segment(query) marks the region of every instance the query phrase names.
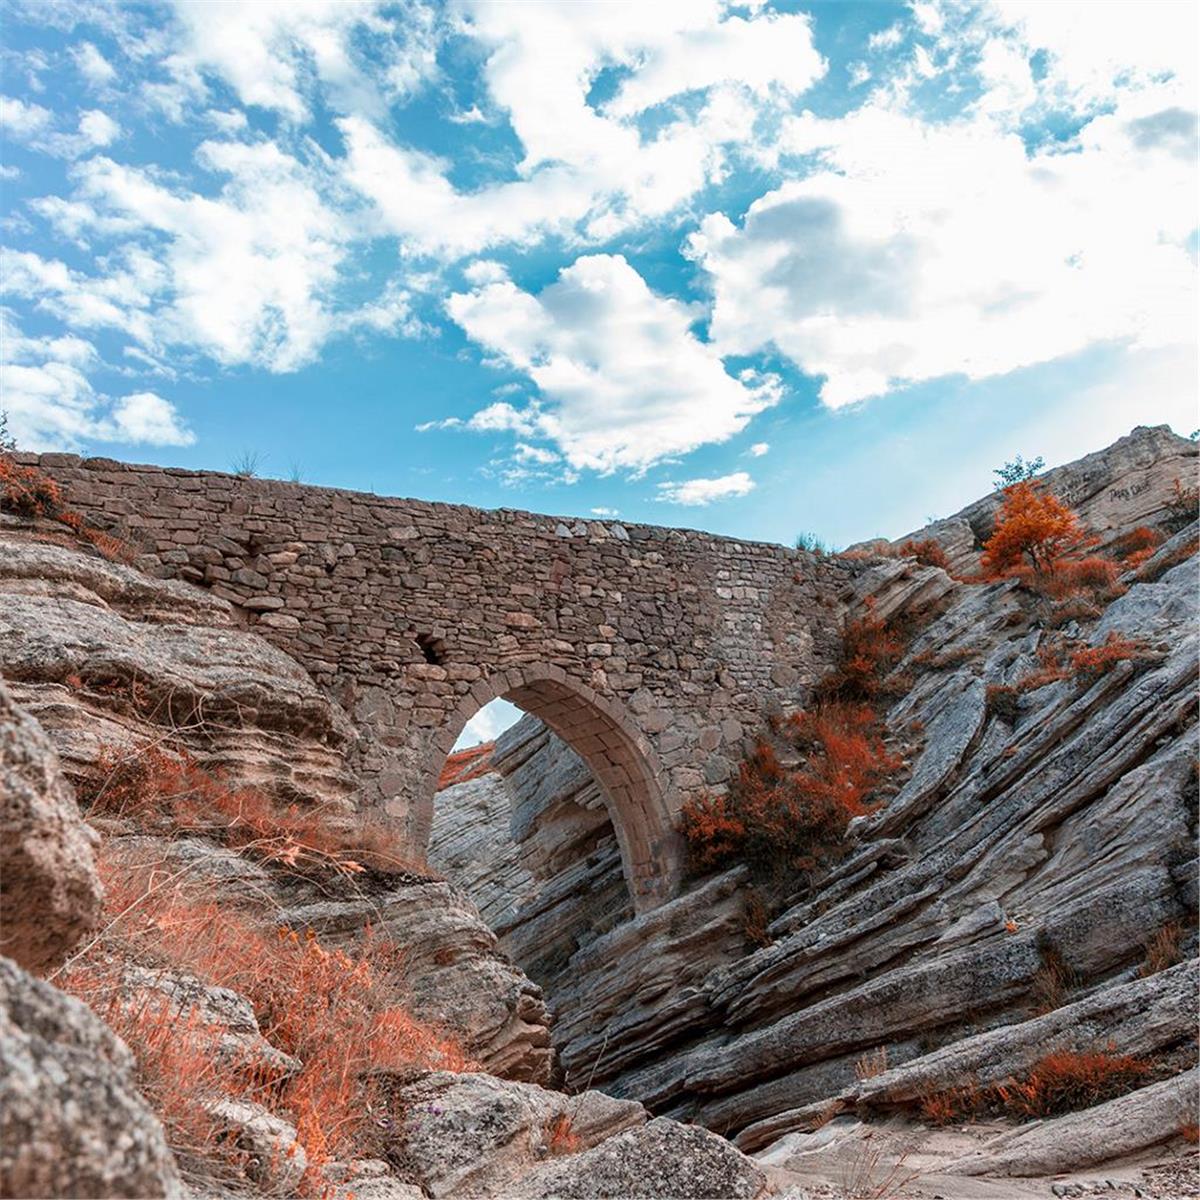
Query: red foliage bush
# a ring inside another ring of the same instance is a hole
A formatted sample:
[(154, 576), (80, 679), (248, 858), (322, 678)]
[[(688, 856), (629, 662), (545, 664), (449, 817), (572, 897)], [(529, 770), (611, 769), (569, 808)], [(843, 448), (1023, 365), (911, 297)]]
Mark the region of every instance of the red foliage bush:
[(909, 540), (899, 545), (897, 553), (902, 557), (914, 557), (921, 565), (940, 568), (944, 570), (949, 570), (949, 561), (942, 547), (934, 538), (918, 540)]
[(871, 702), (881, 693), (884, 676), (899, 662), (904, 650), (904, 641), (897, 630), (882, 619), (875, 616), (872, 602), (868, 601), (864, 615), (846, 622), (839, 662), (819, 684), (817, 690), (819, 697), (844, 702)]
[(1123, 560), (1127, 568), (1137, 567), (1151, 557), (1157, 548), (1165, 539), (1162, 533), (1144, 525), (1135, 528), (1118, 540), (1113, 546), (1113, 552), (1117, 558)]
[(1040, 574), (1053, 572), (1059, 560), (1067, 553), (1083, 544), (1084, 534), (1075, 513), (1055, 496), (1032, 482), (1025, 481), (1006, 488), (992, 536), (985, 542), (982, 565), (985, 576), (991, 578), (1002, 576), (1026, 560), (1033, 570)]
[(1111, 1045), (1107, 1049), (1083, 1051), (1063, 1050), (1051, 1052), (1040, 1059), (1023, 1076), (984, 1088), (973, 1081), (939, 1091), (930, 1091), (921, 1097), (920, 1110), (925, 1119), (939, 1125), (964, 1122), (986, 1112), (1000, 1113), (1023, 1121), (1088, 1108), (1125, 1094), (1141, 1085), (1153, 1072), (1153, 1064), (1145, 1060), (1115, 1053)]
[(1063, 1050), (1050, 1053), (1038, 1061), (1023, 1079), (1008, 1081), (995, 1087), (995, 1094), (1000, 1104), (1009, 1114), (1019, 1118), (1037, 1118), (1090, 1107), (1127, 1093), (1142, 1083), (1153, 1069), (1148, 1061), (1106, 1051), (1079, 1052)]
[(1071, 670), (1082, 683), (1089, 685), (1111, 670), (1120, 662), (1138, 659), (1145, 655), (1145, 649), (1140, 643), (1127, 639), (1114, 632), (1110, 632), (1105, 642), (1099, 646), (1082, 648), (1072, 653), (1070, 661)]
[(439, 791), (452, 785), (469, 781), (488, 773), (491, 769), (491, 757), (495, 742), (489, 742), (453, 753), (448, 756), (440, 773), (437, 787)]
[(837, 850), (849, 820), (870, 810), (869, 795), (883, 775), (897, 766), (882, 744), (874, 713), (865, 706), (829, 701), (810, 713), (799, 714), (787, 723), (786, 735), (794, 747), (807, 753), (802, 767), (784, 767), (771, 745), (761, 739), (740, 766), (738, 776), (726, 794), (689, 800), (683, 807), (681, 828), (688, 844), (690, 861), (696, 869), (707, 870), (742, 861), (760, 869), (791, 871), (811, 869), (819, 859)]
[(130, 562), (134, 556), (132, 548), (118, 538), (90, 526), (80, 514), (66, 508), (61, 488), (55, 481), (33, 467), (20, 465), (8, 454), (0, 452), (0, 511), (10, 511), (20, 516), (46, 518), (58, 521), (95, 547), (106, 559)]

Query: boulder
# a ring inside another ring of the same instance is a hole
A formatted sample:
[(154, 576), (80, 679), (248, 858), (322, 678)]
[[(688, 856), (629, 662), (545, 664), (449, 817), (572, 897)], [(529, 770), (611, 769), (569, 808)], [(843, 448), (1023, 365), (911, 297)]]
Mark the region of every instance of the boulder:
[(103, 896), (95, 862), (96, 835), (81, 819), (72, 789), (61, 773), (58, 756), (39, 724), (16, 704), (4, 681), (0, 679), (0, 879), (0, 950), (31, 971), (42, 973), (61, 962), (80, 940), (98, 925)]
[(766, 1192), (767, 1180), (763, 1170), (724, 1140), (702, 1128), (659, 1118), (646, 1125), (609, 1138), (591, 1150), (545, 1164), (519, 1180), (510, 1195), (531, 1200), (659, 1200), (663, 1197), (682, 1196), (694, 1200), (753, 1200)]
[(111, 1198), (123, 1197), (183, 1199), (185, 1192), (159, 1122), (135, 1087), (133, 1058), (127, 1047), (84, 1004), (29, 975), (9, 959), (0, 958), (0, 1181), (5, 1197)]
[(1022, 1126), (991, 1141), (979, 1151), (946, 1168), (949, 1173), (968, 1175), (1034, 1176), (1059, 1174), (1091, 1167), (1134, 1154), (1181, 1136), (1182, 1127), (1196, 1124), (1200, 1111), (1200, 1069), (1193, 1069), (1091, 1108)]
[(480, 1074), (457, 1074), (437, 1072), (404, 1089), (397, 1098), (402, 1116), (398, 1140), (407, 1178), (418, 1184), (426, 1195), (463, 1197), (513, 1194), (513, 1184), (540, 1161), (553, 1155), (586, 1151), (612, 1135), (646, 1122), (647, 1114), (639, 1103), (617, 1100), (590, 1090), (574, 1097)]

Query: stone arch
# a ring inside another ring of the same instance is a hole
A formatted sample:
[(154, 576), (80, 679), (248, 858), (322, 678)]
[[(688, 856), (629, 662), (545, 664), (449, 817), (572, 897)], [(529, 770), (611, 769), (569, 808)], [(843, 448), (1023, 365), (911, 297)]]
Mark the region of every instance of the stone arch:
[(420, 775), (412, 826), (416, 844), (422, 854), (427, 851), (431, 832), (438, 774), (467, 721), (483, 706), (501, 697), (539, 718), (580, 756), (591, 770), (604, 797), (619, 846), (626, 879), (636, 912), (649, 910), (676, 893), (683, 862), (682, 841), (672, 822), (667, 797), (668, 777), (651, 745), (621, 706), (551, 665), (516, 668), (500, 672), (476, 684), (435, 734)]

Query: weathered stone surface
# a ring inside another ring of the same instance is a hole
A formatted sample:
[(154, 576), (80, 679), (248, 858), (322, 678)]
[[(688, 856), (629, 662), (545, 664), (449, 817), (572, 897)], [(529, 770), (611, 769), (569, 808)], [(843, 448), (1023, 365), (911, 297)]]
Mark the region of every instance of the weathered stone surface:
[(514, 1182), (547, 1156), (573, 1148), (585, 1151), (617, 1133), (646, 1122), (647, 1116), (641, 1105), (590, 1091), (572, 1096), (478, 1074), (438, 1073), (429, 1075), (401, 1092), (399, 1099), (403, 1125), (398, 1132), (407, 1176), (430, 1197), (512, 1195)]
[(61, 774), (57, 753), (36, 721), (19, 707), (0, 678), (0, 880), (0, 950), (31, 971), (43, 972), (59, 963), (84, 935), (98, 924), (103, 893), (95, 866), (96, 835), (82, 822), (71, 787)]
[(675, 892), (683, 854), (673, 823), (680, 805), (723, 772), (705, 731), (757, 727), (773, 708), (796, 709), (834, 649), (841, 612), (837, 596), (854, 572), (852, 565), (777, 546), (649, 526), (573, 521), (507, 510), (496, 512), (202, 472), (181, 472), (55, 455), (17, 457), (40, 465), (64, 486), (72, 509), (143, 544), (139, 564), (156, 574), (200, 578), (213, 595), (236, 601), (245, 620), (306, 667), (326, 693), (344, 703), (364, 736), (355, 748), (363, 798), (394, 815), (418, 854), (428, 846), (437, 773), (464, 724), (484, 703), (504, 695), (540, 717), (586, 761), (621, 818), (613, 823), (635, 907), (648, 908)]
[(445, 883), (423, 883), (403, 887), (381, 894), (348, 901), (320, 901), (283, 910), (276, 915), (279, 922), (295, 929), (313, 928), (329, 945), (355, 940), (368, 922), (378, 934), (396, 940), (406, 951), (406, 975), (410, 983), (409, 1008), (419, 1017), (439, 1022), (462, 1037), (468, 1054), (488, 1070), (508, 1078), (542, 1082), (549, 1077), (551, 1058), (548, 1016), (540, 989), (496, 951), (496, 937), (483, 923), (467, 897)]
[(425, 1193), (417, 1185), (403, 1182), (394, 1175), (389, 1165), (381, 1160), (367, 1159), (344, 1163), (330, 1163), (322, 1172), (332, 1191), (327, 1200), (425, 1200)]
[(133, 1058), (126, 1047), (85, 1005), (27, 974), (9, 960), (0, 957), (0, 1181), (4, 1196), (108, 1199), (115, 1196), (181, 1198), (185, 1194), (161, 1128), (133, 1083)]
[[(1195, 442), (1178, 436), (1167, 426), (1139, 427), (1107, 448), (1041, 474), (1038, 481), (1078, 512), (1083, 523), (1104, 547), (1139, 525), (1160, 523), (1177, 479), (1186, 486), (1196, 478), (1198, 448)], [(981, 544), (990, 536), (1002, 496), (995, 491), (949, 518), (939, 520), (889, 544), (893, 552), (906, 541), (930, 539), (936, 540), (949, 557), (951, 572), (957, 575), (978, 570)], [(860, 543), (857, 549), (877, 548), (878, 543)]]
[(183, 1024), (190, 1020), (199, 1023), (206, 1033), (214, 1035), (212, 1051), (223, 1066), (233, 1072), (276, 1080), (292, 1075), (300, 1069), (301, 1062), (272, 1045), (262, 1034), (252, 1006), (244, 996), (228, 988), (209, 985), (189, 974), (162, 969), (151, 969), (130, 964), (123, 971), (121, 981), (122, 1005), (133, 1010), (162, 1011), (166, 1020)]
[(633, 1200), (638, 1197), (653, 1200), (669, 1196), (685, 1196), (695, 1200), (751, 1200), (766, 1193), (766, 1177), (760, 1168), (719, 1137), (703, 1129), (659, 1118), (640, 1128), (610, 1138), (589, 1151), (545, 1165), (518, 1182), (511, 1195), (532, 1200)]
[(1016, 1129), (992, 1141), (979, 1152), (947, 1168), (950, 1173), (1024, 1176), (1051, 1175), (1086, 1168), (1136, 1153), (1179, 1136), (1182, 1125), (1197, 1121), (1200, 1089), (1200, 1069), (1194, 1069), (1097, 1106)]
[[(744, 893), (738, 880), (705, 884), (575, 950), (548, 995), (558, 1016), (553, 1036), (569, 1080), (587, 1080), (671, 1115), (698, 1121), (756, 1146), (806, 1121), (834, 1098), (867, 1096), (860, 1063), (886, 1054), (890, 1069), (878, 1079), (920, 1079), (920, 1088), (954, 1085), (966, 1069), (999, 1079), (1067, 1037), (1066, 1017), (1036, 1017), (1050, 961), (1063, 970), (1062, 998), (1080, 1041), (1157, 1048), (1172, 1040), (1185, 1017), (1175, 973), (1136, 981), (1149, 937), (1178, 922), (1184, 954), (1195, 955), (1196, 562), (1193, 558), (1156, 577), (1128, 577), (1129, 590), (1096, 619), (1080, 618), (1067, 631), (1077, 644), (1101, 645), (1110, 632), (1135, 640), (1148, 652), (1090, 683), (1068, 680), (1018, 693), (1013, 712), (993, 713), (986, 689), (1020, 681), (1040, 667), (1037, 650), (1060, 634), (1042, 625), (1043, 603), (1011, 581), (963, 586), (939, 570), (900, 560), (859, 564), (851, 590), (857, 604), (872, 599), (876, 614), (926, 612), (896, 672), (904, 690), (887, 715), (892, 730), (922, 730), (906, 781), (875, 813), (853, 824), (848, 857), (797, 895), (768, 928), (774, 944), (749, 952), (742, 933)], [(509, 773), (515, 811), (544, 812), (540, 796), (554, 790), (552, 774), (533, 755), (524, 775)], [(1189, 533), (1173, 539), (1172, 555), (1195, 543)], [(1162, 510), (1138, 511), (1153, 524)], [(907, 1094), (881, 1106), (912, 1103)]]
[(284, 1196), (292, 1194), (307, 1169), (307, 1157), (293, 1126), (259, 1105), (246, 1101), (222, 1100), (212, 1106), (212, 1115), (224, 1133), (242, 1153), (243, 1168), (247, 1177), (260, 1188), (263, 1195)]
[(236, 628), (231, 605), (176, 581), (151, 579), (134, 570), (60, 546), (30, 540), (11, 524), (0, 527), (0, 668), (15, 698), (39, 720), (51, 736), (68, 773), (91, 774), (100, 755), (141, 745), (140, 726), (171, 725), (175, 741), (191, 747), (204, 764), (285, 800), (345, 805), (353, 786), (342, 756), (353, 730), (339, 707), (321, 694), (299, 665), (257, 635)]

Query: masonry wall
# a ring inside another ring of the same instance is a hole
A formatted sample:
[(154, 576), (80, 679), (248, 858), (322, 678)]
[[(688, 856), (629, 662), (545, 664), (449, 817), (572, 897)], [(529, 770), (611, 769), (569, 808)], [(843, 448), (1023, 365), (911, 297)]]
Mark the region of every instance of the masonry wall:
[(632, 889), (644, 905), (670, 892), (681, 862), (673, 820), (686, 797), (727, 782), (748, 741), (770, 712), (794, 709), (823, 669), (838, 639), (847, 567), (784, 547), (722, 538), (692, 531), (416, 501), (274, 481), (61, 455), (23, 456), (65, 485), (70, 506), (130, 540), (143, 552), (138, 565), (156, 574), (180, 577), (236, 603), (256, 630), (298, 659), (353, 718), (363, 734), (357, 759), (363, 805), (382, 806), (403, 824), (414, 848), (424, 852), (437, 774), (445, 754), (474, 710), (504, 694), (541, 716), (590, 763), (610, 796)]

